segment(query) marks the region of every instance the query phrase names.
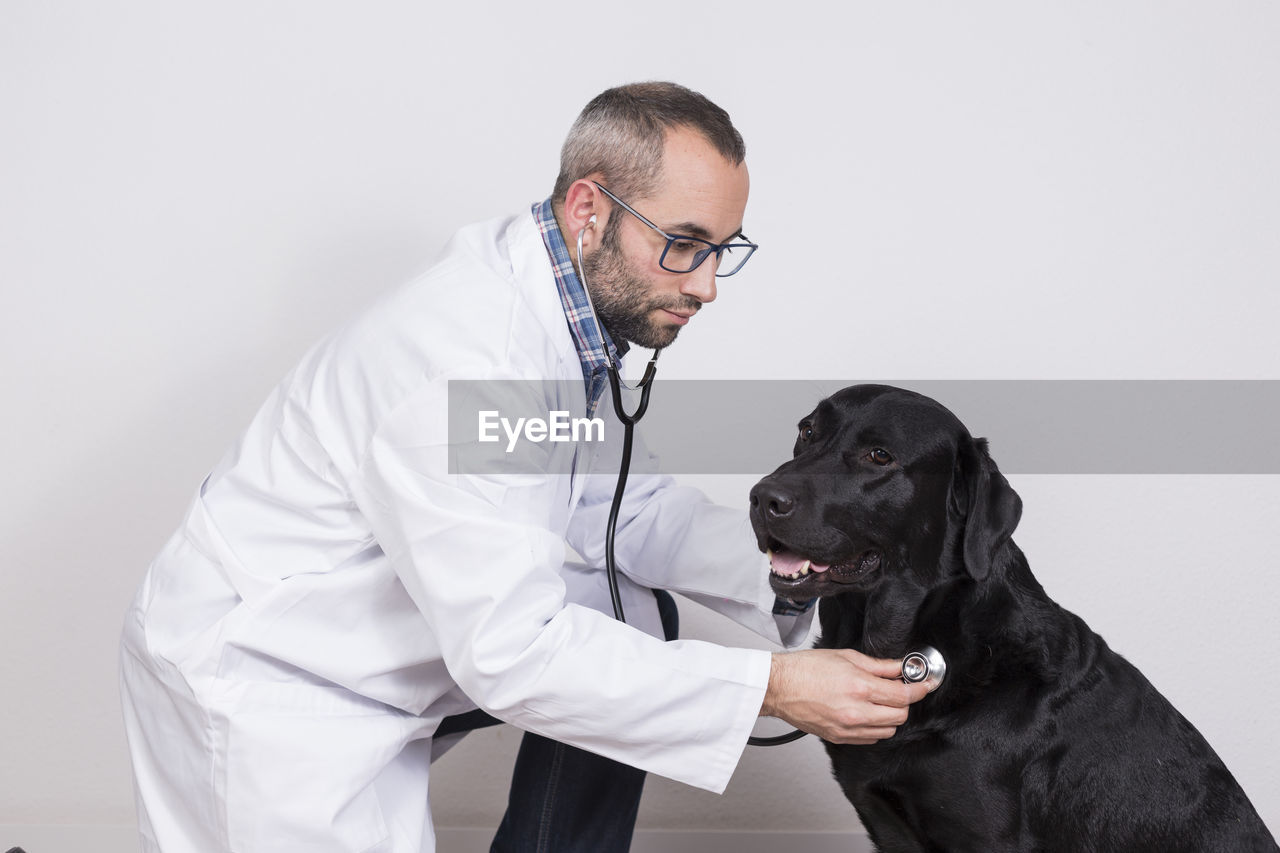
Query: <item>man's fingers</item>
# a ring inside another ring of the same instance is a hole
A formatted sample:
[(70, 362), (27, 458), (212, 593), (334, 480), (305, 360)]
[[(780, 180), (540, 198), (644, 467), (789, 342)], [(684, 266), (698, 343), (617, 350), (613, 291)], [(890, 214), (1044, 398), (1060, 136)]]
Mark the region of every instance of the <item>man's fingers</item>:
[(870, 700), (875, 704), (898, 708), (903, 708), (918, 701), (928, 694), (929, 690), (928, 686), (923, 683), (906, 684), (898, 680), (893, 680), (882, 678), (877, 683), (873, 684), (868, 695)]
[(898, 727), (907, 721), (909, 711), (908, 707), (897, 707), (885, 705), (868, 704), (861, 707), (858, 712), (856, 722), (851, 721), (847, 724), (852, 728), (864, 726), (875, 727)]
[(901, 679), (901, 660), (873, 658), (852, 650), (842, 650), (846, 652), (852, 662), (864, 670), (880, 677), (888, 679)]
[(918, 702), (931, 692), (930, 685), (923, 682), (919, 682), (903, 686), (908, 688), (909, 701), (912, 703)]
[(895, 727), (881, 727), (861, 726), (856, 729), (826, 738), (830, 742), (843, 744), (868, 745), (891, 737), (897, 732)]
[[(902, 676), (902, 661), (891, 659), (873, 658), (852, 650), (843, 650), (848, 654), (851, 662), (868, 672), (883, 679), (901, 682)], [(895, 699), (891, 693), (883, 697), (889, 704), (898, 704), (902, 701), (913, 703), (920, 699), (930, 691), (921, 682), (911, 685), (914, 689), (904, 693), (898, 692), (899, 697), (905, 696), (905, 699)]]

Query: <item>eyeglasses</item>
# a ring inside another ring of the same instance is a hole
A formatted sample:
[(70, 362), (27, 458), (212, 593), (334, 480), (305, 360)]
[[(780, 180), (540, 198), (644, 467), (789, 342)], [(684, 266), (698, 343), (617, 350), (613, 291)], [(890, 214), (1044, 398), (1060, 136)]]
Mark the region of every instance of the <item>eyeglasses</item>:
[(661, 268), (673, 273), (688, 273), (699, 267), (706, 259), (714, 254), (717, 278), (731, 276), (740, 270), (758, 247), (743, 234), (738, 235), (744, 242), (732, 242), (717, 244), (697, 237), (668, 234), (596, 181), (592, 182), (611, 199), (636, 218), (667, 240), (658, 263)]

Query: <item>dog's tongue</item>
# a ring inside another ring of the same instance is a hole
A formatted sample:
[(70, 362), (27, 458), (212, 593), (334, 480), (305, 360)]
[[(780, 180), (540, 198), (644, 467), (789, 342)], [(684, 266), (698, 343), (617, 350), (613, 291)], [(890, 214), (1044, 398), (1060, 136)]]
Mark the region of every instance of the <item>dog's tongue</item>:
[[(799, 573), (808, 560), (799, 554), (788, 552), (773, 553), (771, 559), (771, 568), (775, 573), (785, 575), (793, 575)], [(827, 571), (830, 566), (811, 563), (808, 567), (810, 571), (821, 572)]]

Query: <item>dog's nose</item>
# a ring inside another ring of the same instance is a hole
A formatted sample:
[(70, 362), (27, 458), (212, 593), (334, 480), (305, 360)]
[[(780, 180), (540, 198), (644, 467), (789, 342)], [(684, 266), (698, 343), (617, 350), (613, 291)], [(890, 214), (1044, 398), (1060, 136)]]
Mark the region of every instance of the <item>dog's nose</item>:
[(795, 498), (790, 492), (776, 484), (763, 482), (757, 484), (750, 492), (750, 501), (752, 508), (772, 518), (782, 518), (788, 516), (795, 508)]

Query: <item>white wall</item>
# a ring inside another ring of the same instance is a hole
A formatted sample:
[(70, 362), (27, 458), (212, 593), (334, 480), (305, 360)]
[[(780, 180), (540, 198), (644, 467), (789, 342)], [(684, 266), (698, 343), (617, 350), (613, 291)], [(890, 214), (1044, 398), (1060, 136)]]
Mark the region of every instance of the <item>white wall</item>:
[[(662, 77), (697, 87), (730, 110), (748, 141), (753, 187), (747, 232), (765, 247), (663, 359), (663, 377), (790, 378), (1280, 378), (1274, 321), (1280, 316), (1280, 6), (1267, 2), (674, 3), (540, 4), (43, 2), (0, 3), (0, 384), (3, 475), (0, 514), (0, 824), (127, 824), (133, 809), (115, 690), (115, 642), (123, 610), (151, 555), (174, 527), (194, 487), (305, 346), (379, 292), (424, 266), (457, 225), (523, 207), (548, 193), (563, 132), (588, 97), (614, 83)], [(1272, 603), (1280, 598), (1280, 477), (1013, 477), (1027, 507), (1018, 539), (1047, 588), (1147, 671), (1222, 753), (1273, 829), (1280, 829), (1280, 681), (1243, 672), (1235, 656), (1280, 641)], [(641, 825), (668, 828), (852, 829), (857, 823), (830, 781), (820, 748), (814, 742), (748, 754), (724, 798), (652, 779)], [(458, 747), (433, 778), (442, 825), (495, 823), (514, 734), (490, 731)], [(738, 634), (685, 607), (686, 624), (697, 634), (733, 641)], [(703, 478), (715, 495), (740, 503), (752, 478)]]

